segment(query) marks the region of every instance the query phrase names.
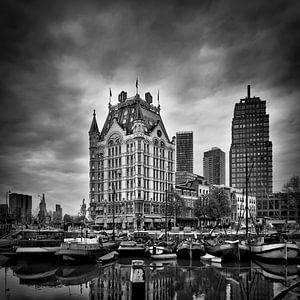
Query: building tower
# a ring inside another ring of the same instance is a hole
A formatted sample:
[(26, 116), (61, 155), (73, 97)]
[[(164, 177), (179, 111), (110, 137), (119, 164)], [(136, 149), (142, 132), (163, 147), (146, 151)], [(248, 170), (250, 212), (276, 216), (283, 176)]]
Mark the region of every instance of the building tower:
[(188, 131), (184, 132), (177, 132), (176, 135), (176, 172), (186, 172), (193, 173), (193, 132), (191, 131)]
[(220, 185), (225, 185), (225, 153), (221, 149), (217, 147), (213, 147), (211, 150), (204, 152), (203, 163), (203, 172), (204, 176), (208, 182), (209, 184)]
[(248, 84), (248, 92), (246, 98), (235, 104), (234, 115), (232, 122), (232, 139), (230, 151), (230, 186), (245, 190), (246, 182), (246, 160), (248, 169), (248, 194), (256, 195), (257, 203), (257, 217), (261, 217), (267, 215), (269, 206), (268, 195), (272, 193), (272, 188), (273, 184), (272, 177), (272, 143), (269, 139), (269, 116), (266, 112), (266, 101), (262, 101), (259, 97), (250, 97), (250, 87)]
[(45, 196), (43, 192), (39, 206), (38, 220), (40, 224), (42, 224), (46, 222), (47, 220), (48, 215), (46, 207)]
[(98, 224), (104, 228), (112, 228), (114, 223), (117, 228), (159, 228), (164, 221), (166, 191), (174, 185), (175, 177), (175, 169), (174, 157), (175, 145), (169, 138), (160, 115), (160, 106), (152, 105), (152, 97), (149, 92), (145, 94), (145, 99), (141, 98), (137, 90), (136, 95), (128, 98), (126, 92), (122, 91), (119, 95), (117, 104), (113, 105), (109, 104), (108, 116), (100, 133), (98, 129), (95, 111), (89, 133), (90, 169), (90, 216)]
[(9, 196), (9, 213), (14, 220), (18, 223), (25, 223), (29, 224), (31, 223), (32, 213), (32, 196), (30, 195), (21, 194), (17, 193), (10, 193)]

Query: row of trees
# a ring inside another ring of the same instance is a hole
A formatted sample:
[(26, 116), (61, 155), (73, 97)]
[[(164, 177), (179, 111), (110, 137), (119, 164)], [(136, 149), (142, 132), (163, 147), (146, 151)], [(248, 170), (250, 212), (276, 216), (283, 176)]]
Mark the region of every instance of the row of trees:
[[(195, 201), (193, 209), (193, 214), (196, 218), (200, 219), (207, 218), (213, 220), (220, 220), (223, 218), (230, 217), (231, 213), (230, 197), (228, 193), (223, 189), (213, 188), (208, 195), (204, 195), (200, 197)], [(283, 192), (287, 194), (287, 199), (286, 197), (287, 204), (297, 210), (298, 205), (300, 205), (298, 201), (300, 190), (300, 180), (298, 176), (293, 176), (283, 187)], [(168, 215), (177, 217), (180, 216), (185, 216), (188, 208), (184, 199), (179, 195), (175, 192), (172, 191), (169, 195), (168, 204)]]
[(209, 194), (198, 197), (194, 204), (193, 208), (187, 207), (186, 203), (183, 197), (172, 191), (173, 192), (168, 193), (169, 197), (168, 198), (167, 208), (169, 216), (173, 216), (177, 219), (178, 216), (186, 216), (189, 209), (193, 209), (193, 215), (200, 220), (202, 218), (208, 218), (212, 220), (220, 220), (226, 217), (230, 217), (231, 211), (230, 201), (228, 193), (223, 189), (213, 188)]

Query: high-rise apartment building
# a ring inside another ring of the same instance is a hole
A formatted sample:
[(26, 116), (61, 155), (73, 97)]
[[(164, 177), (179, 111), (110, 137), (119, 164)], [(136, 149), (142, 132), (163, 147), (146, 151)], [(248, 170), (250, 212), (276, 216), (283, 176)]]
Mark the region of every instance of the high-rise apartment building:
[(174, 158), (175, 140), (170, 140), (160, 115), (160, 105), (156, 106), (152, 105), (152, 95), (148, 92), (143, 100), (138, 93), (129, 99), (126, 92), (122, 91), (119, 96), (118, 104), (114, 105), (109, 104), (109, 111), (101, 133), (98, 128), (95, 111), (89, 133), (90, 171), (90, 215), (95, 222), (104, 228), (112, 228), (114, 222), (117, 228), (159, 228), (164, 225), (166, 191), (172, 188), (175, 182), (175, 162)]
[(203, 163), (203, 171), (204, 177), (208, 182), (210, 184), (221, 185), (225, 185), (225, 153), (221, 149), (217, 147), (213, 147), (211, 150), (204, 152)]
[(248, 194), (256, 195), (257, 205), (257, 217), (261, 217), (268, 214), (268, 195), (272, 193), (272, 143), (269, 138), (269, 116), (266, 112), (266, 102), (257, 97), (250, 97), (250, 87), (249, 85), (246, 99), (241, 99), (239, 103), (235, 104), (234, 115), (232, 122), (232, 139), (230, 151), (230, 185), (236, 188), (245, 190), (246, 186), (246, 167), (248, 171)]
[(62, 209), (61, 205), (57, 204), (56, 203), (56, 208), (54, 212), (53, 213), (53, 221), (56, 223), (61, 223), (62, 221)]
[(30, 224), (31, 223), (32, 211), (32, 196), (23, 194), (15, 193), (10, 193), (9, 196), (9, 211), (11, 218), (15, 220), (19, 223), (26, 223)]
[(185, 131), (187, 132), (177, 132), (176, 135), (176, 170), (177, 172), (186, 171), (190, 173), (193, 173), (193, 132), (189, 131)]

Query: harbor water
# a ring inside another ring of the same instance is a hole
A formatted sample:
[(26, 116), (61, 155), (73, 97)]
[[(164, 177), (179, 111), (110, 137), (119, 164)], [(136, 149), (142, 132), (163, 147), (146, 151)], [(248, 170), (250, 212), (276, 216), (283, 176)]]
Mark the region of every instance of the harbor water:
[[(235, 299), (270, 299), (284, 295), (279, 299), (300, 299), (300, 286), (295, 285), (300, 279), (298, 265), (279, 265), (257, 262), (251, 262), (243, 264), (237, 263), (212, 263), (208, 264), (193, 260), (184, 260), (154, 261), (150, 259), (144, 259), (145, 280), (143, 289), (135, 292), (135, 286), (130, 280), (132, 258), (121, 258), (117, 261), (104, 266), (97, 264), (70, 266), (63, 266), (52, 263), (36, 263), (21, 261), (14, 265), (7, 265), (3, 264), (0, 268), (0, 299), (119, 299), (133, 299), (133, 295), (138, 299)], [(287, 290), (292, 285), (296, 286), (292, 290)]]

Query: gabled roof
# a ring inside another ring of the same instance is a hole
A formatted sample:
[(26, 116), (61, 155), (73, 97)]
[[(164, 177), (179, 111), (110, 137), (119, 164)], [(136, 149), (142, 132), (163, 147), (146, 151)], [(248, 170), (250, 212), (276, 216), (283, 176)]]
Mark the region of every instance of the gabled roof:
[(126, 101), (116, 104), (118, 105), (111, 106), (107, 118), (101, 131), (100, 138), (102, 141), (112, 125), (114, 117), (118, 123), (125, 131), (128, 136), (133, 133), (132, 129), (134, 121), (138, 120), (142, 120), (144, 123), (148, 133), (151, 133), (155, 128), (159, 124), (168, 140), (170, 142), (162, 120), (160, 114), (160, 108), (148, 103), (144, 99), (143, 101), (138, 94), (133, 97), (125, 100)]

